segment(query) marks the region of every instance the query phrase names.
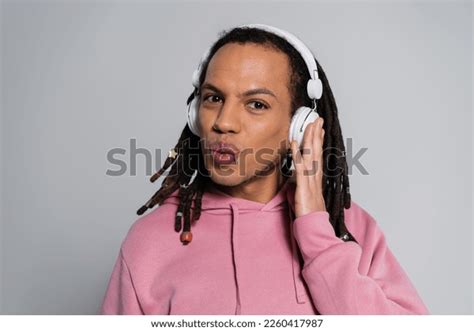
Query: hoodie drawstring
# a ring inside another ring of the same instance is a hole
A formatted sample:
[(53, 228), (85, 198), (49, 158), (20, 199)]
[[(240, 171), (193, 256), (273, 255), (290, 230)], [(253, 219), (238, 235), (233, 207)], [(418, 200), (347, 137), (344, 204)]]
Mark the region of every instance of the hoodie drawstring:
[(241, 307), (240, 296), (238, 271), (236, 259), (235, 254), (235, 243), (237, 242), (236, 238), (237, 234), (236, 227), (239, 223), (238, 219), (239, 213), (239, 209), (237, 204), (232, 203), (230, 204), (232, 211), (232, 229), (231, 242), (233, 262), (234, 271), (234, 275), (236, 286), (236, 302), (235, 315), (241, 315)]

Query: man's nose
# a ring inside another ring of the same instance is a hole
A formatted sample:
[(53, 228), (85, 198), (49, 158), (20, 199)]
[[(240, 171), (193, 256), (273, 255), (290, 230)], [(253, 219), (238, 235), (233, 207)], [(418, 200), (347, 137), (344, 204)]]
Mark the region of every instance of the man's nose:
[(240, 118), (241, 114), (239, 104), (236, 102), (225, 101), (219, 111), (216, 119), (213, 126), (213, 129), (219, 132), (226, 133), (230, 132), (235, 133), (240, 132)]

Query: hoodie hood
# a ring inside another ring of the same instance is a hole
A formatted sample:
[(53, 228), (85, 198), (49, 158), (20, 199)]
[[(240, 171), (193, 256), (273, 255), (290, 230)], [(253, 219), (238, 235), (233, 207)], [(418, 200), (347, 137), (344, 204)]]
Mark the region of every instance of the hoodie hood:
[[(286, 209), (288, 205), (291, 206), (291, 210), (294, 211), (294, 194), (296, 186), (295, 179), (292, 177), (287, 179), (274, 197), (268, 203), (262, 203), (237, 197), (234, 197), (218, 189), (214, 186), (209, 186), (203, 194), (201, 202), (201, 211), (204, 211), (215, 214), (232, 214), (232, 206), (239, 209), (240, 213), (250, 213), (258, 211), (268, 211)], [(177, 188), (162, 204), (171, 203), (179, 206), (179, 191)]]
[[(291, 249), (292, 258), (290, 263), (293, 274), (293, 285), (296, 299), (298, 303), (305, 303), (307, 299), (303, 283), (297, 281), (301, 267), (297, 265), (300, 264), (297, 249), (297, 244), (293, 236), (294, 206), (294, 196), (296, 185), (294, 176), (286, 179), (277, 194), (267, 203), (262, 203), (232, 196), (218, 189), (214, 186), (209, 186), (202, 196), (201, 207), (202, 212), (214, 214), (219, 214), (223, 217), (231, 217), (232, 225), (232, 229), (239, 226), (239, 216), (248, 213), (256, 213), (264, 211), (278, 211), (287, 213), (289, 222)], [(179, 205), (179, 191), (177, 188), (162, 204), (169, 203)], [(239, 269), (233, 253), (234, 263), (234, 273), (237, 289), (237, 302), (239, 302)], [(234, 246), (237, 240), (235, 236), (236, 231), (232, 231), (231, 242), (232, 250), (234, 253)], [(238, 304), (236, 310), (236, 314), (240, 314), (240, 305)], [(254, 220), (258, 223), (258, 217)]]

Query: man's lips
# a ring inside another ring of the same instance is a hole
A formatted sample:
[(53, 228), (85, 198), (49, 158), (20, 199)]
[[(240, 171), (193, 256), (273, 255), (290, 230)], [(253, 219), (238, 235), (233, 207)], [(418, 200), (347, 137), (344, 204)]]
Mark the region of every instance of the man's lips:
[(236, 157), (239, 153), (239, 149), (234, 145), (230, 143), (220, 142), (215, 142), (217, 143), (212, 143), (209, 145), (209, 149), (212, 151), (216, 151), (220, 153), (223, 153), (232, 154)]
[(221, 153), (216, 150), (213, 150), (211, 156), (212, 154), (213, 160), (214, 162), (219, 165), (220, 164), (231, 164), (236, 163), (236, 158), (234, 154), (232, 153)]
[(209, 144), (209, 148), (212, 156), (215, 162), (219, 164), (224, 164), (235, 163), (240, 152), (238, 148), (234, 145), (230, 143), (224, 142), (217, 142)]

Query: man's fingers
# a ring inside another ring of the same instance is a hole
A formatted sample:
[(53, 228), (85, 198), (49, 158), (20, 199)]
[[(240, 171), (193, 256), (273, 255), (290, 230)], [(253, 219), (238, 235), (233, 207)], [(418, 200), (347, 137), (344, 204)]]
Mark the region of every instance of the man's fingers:
[(295, 169), (297, 182), (301, 181), (302, 171), (302, 166), (303, 168), (301, 157), (302, 159), (301, 154), (297, 145), (297, 144), (296, 140), (292, 140), (291, 145), (292, 153), (292, 157)]
[(303, 160), (309, 160), (309, 165), (311, 162), (312, 149), (314, 137), (314, 122), (310, 122), (306, 127), (304, 132), (302, 145), (303, 155), (302, 154)]
[(316, 159), (318, 158), (319, 154), (319, 152), (322, 148), (322, 134), (324, 129), (323, 128), (323, 120), (320, 116), (318, 118), (315, 124), (316, 124), (314, 136), (313, 140), (312, 145), (314, 149), (315, 155), (314, 155)]
[(315, 139), (315, 158), (317, 159), (318, 165), (317, 174), (318, 172), (318, 177), (322, 177), (323, 172), (324, 170), (323, 166), (324, 166), (323, 154), (324, 140), (324, 134), (325, 132), (321, 125), (319, 132), (318, 138)]

